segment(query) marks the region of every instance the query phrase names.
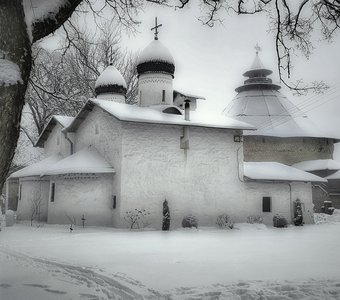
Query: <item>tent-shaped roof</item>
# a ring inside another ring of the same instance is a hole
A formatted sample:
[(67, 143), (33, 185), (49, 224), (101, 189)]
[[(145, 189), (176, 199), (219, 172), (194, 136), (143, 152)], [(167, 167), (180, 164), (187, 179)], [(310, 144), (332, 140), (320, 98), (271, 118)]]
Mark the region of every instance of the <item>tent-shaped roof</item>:
[(72, 122), (74, 119), (74, 117), (58, 115), (53, 115), (43, 130), (38, 138), (38, 139), (35, 144), (35, 147), (42, 147), (44, 146), (44, 142), (48, 139), (49, 135), (52, 131), (54, 127), (58, 124), (60, 124), (63, 128), (67, 128)]
[(67, 131), (74, 132), (85, 118), (88, 113), (96, 106), (107, 112), (117, 119), (123, 121), (143, 123), (159, 124), (204, 127), (230, 129), (246, 129), (250, 130), (255, 129), (252, 125), (229, 118), (224, 117), (224, 116), (207, 119), (202, 119), (197, 115), (191, 114), (190, 121), (185, 120), (183, 116), (181, 115), (170, 114), (147, 107), (142, 107), (104, 100), (90, 99), (78, 114), (75, 119), (69, 127)]
[(340, 170), (340, 162), (330, 159), (320, 159), (318, 160), (312, 160), (304, 161), (294, 164), (293, 167), (301, 170), (308, 171), (328, 170)]
[(96, 149), (92, 147), (88, 147), (81, 150), (61, 160), (53, 165), (46, 171), (40, 175), (47, 175), (72, 174), (77, 173), (114, 173), (115, 171), (113, 167), (98, 153)]
[(239, 93), (236, 96), (224, 110), (226, 116), (254, 125), (258, 129), (255, 131), (245, 131), (243, 135), (273, 136), (274, 137), (303, 137), (338, 138), (335, 136), (324, 132), (309, 119), (303, 111), (302, 111), (285, 96), (279, 92), (280, 86), (272, 83), (271, 79), (266, 77), (272, 72), (264, 67), (257, 54), (255, 60), (251, 69), (243, 75), (250, 77), (243, 84), (235, 90)]
[(277, 181), (300, 182), (327, 182), (327, 180), (323, 178), (307, 172), (276, 162), (244, 162), (244, 176), (249, 179), (259, 181)]
[(8, 177), (10, 178), (17, 178), (35, 176), (39, 176), (43, 173), (47, 171), (53, 165), (62, 159), (62, 155), (56, 154), (58, 155), (53, 155), (42, 160), (34, 164), (28, 166), (13, 173)]

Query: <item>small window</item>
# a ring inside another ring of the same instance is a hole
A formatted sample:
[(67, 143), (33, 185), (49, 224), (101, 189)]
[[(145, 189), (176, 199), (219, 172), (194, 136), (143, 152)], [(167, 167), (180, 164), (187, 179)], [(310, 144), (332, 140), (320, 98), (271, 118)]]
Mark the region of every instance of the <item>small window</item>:
[(162, 90), (162, 102), (165, 102), (165, 90)]
[(262, 200), (263, 208), (263, 212), (271, 212), (271, 197), (263, 197), (263, 202)]
[(112, 199), (113, 201), (113, 209), (116, 209), (117, 202), (116, 199), (116, 195), (113, 195)]
[(54, 202), (55, 198), (55, 183), (53, 183), (55, 182), (51, 183), (50, 199), (51, 202)]
[(19, 185), (18, 199), (21, 200), (22, 192), (22, 184)]
[(97, 135), (99, 133), (99, 129), (98, 124), (95, 124), (95, 134)]
[(57, 136), (57, 145), (61, 144), (60, 143), (60, 138), (61, 137)]

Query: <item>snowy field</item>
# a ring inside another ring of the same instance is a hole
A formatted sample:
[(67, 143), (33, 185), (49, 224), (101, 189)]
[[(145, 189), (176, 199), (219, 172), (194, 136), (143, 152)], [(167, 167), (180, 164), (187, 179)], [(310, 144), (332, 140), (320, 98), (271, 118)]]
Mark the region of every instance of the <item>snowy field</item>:
[(26, 224), (17, 224), (13, 227), (2, 227), (0, 234), (0, 300), (43, 299), (238, 299), (242, 300), (259, 299), (340, 299), (340, 222), (329, 222), (324, 224), (277, 229), (261, 225), (237, 224), (233, 230), (221, 230), (210, 228), (164, 232), (158, 231), (128, 231), (109, 228), (76, 228), (73, 233), (69, 232), (67, 226), (58, 225), (30, 226)]

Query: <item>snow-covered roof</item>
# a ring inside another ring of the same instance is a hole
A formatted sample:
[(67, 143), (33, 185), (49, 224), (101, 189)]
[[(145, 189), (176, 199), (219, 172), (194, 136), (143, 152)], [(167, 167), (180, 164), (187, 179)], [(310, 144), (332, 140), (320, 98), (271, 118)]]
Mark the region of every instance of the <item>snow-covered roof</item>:
[(257, 52), (256, 55), (252, 64), (249, 70), (243, 74), (243, 76), (250, 77), (254, 76), (252, 75), (258, 72), (253, 72), (256, 71), (261, 71), (262, 74), (268, 75), (272, 74), (272, 71), (266, 68), (265, 67), (262, 62), (258, 54)]
[(328, 180), (336, 179), (340, 179), (340, 170), (339, 170), (334, 173), (330, 175), (325, 177), (325, 179), (330, 179)]
[(255, 131), (245, 131), (243, 135), (255, 135), (281, 137), (310, 137), (337, 138), (332, 135), (324, 132), (315, 124), (296, 106), (277, 90), (269, 89), (258, 89), (256, 90), (250, 90), (239, 92), (225, 110), (226, 116), (254, 125), (258, 129)]
[(99, 107), (119, 120), (124, 121), (143, 123), (162, 124), (172, 125), (191, 126), (231, 129), (246, 129), (251, 130), (255, 128), (249, 124), (225, 117), (223, 115), (219, 116), (215, 116), (212, 118), (203, 118), (196, 114), (191, 113), (189, 122), (181, 115), (169, 114), (147, 107), (143, 107), (104, 100), (90, 99), (78, 114), (68, 129), (71, 132), (75, 131), (76, 129), (84, 119), (88, 113), (95, 106)]
[(321, 159), (317, 160), (312, 160), (304, 161), (297, 163), (293, 165), (292, 166), (301, 170), (308, 171), (327, 170), (340, 170), (340, 162), (330, 159)]
[(125, 88), (127, 88), (126, 82), (122, 75), (121, 74), (113, 65), (110, 65), (106, 67), (106, 68), (100, 75), (96, 81), (95, 85), (95, 89), (101, 86), (105, 86), (114, 85), (122, 86)]
[(157, 61), (169, 63), (174, 65), (175, 63), (173, 58), (169, 50), (158, 40), (153, 40), (141, 53), (138, 60), (138, 64), (141, 64), (146, 62), (150, 62)]
[(74, 117), (58, 115), (54, 115), (53, 117), (56, 121), (62, 125), (62, 127), (66, 128), (71, 124), (74, 119)]
[(72, 174), (77, 173), (114, 173), (115, 171), (113, 167), (98, 153), (96, 149), (92, 147), (88, 147), (81, 150), (77, 152), (72, 155), (65, 158), (54, 164), (47, 170), (40, 175), (46, 175)]
[(196, 99), (205, 100), (207, 99), (205, 97), (190, 93), (187, 92), (182, 90), (174, 89), (174, 93), (177, 93), (185, 97)]
[(43, 130), (38, 138), (38, 139), (35, 144), (35, 147), (43, 147), (44, 143), (48, 138), (55, 125), (58, 123), (64, 128), (66, 128), (73, 122), (74, 118), (74, 117), (58, 115), (53, 115)]
[(20, 170), (13, 173), (8, 177), (11, 178), (16, 178), (34, 176), (39, 176), (43, 173), (47, 171), (52, 165), (56, 163), (62, 159), (62, 155), (57, 154), (46, 158), (34, 164), (28, 166)]
[(244, 176), (251, 180), (268, 181), (287, 181), (318, 182), (327, 182), (327, 180), (321, 177), (315, 175), (292, 167), (276, 162), (244, 162)]

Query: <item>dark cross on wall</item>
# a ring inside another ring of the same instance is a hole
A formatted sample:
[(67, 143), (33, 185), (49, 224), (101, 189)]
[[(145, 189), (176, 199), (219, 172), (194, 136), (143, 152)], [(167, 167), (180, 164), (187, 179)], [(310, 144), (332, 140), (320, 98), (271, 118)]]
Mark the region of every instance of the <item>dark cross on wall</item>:
[(158, 35), (159, 31), (158, 33), (158, 28), (162, 26), (162, 24), (158, 24), (157, 21), (157, 16), (155, 19), (155, 27), (151, 28), (151, 31), (155, 30), (153, 31), (155, 31), (154, 34), (155, 35), (154, 39), (157, 40), (158, 40)]
[(82, 221), (82, 225), (84, 229), (85, 226), (85, 222), (86, 220), (84, 214), (83, 214), (82, 219), (81, 218)]

